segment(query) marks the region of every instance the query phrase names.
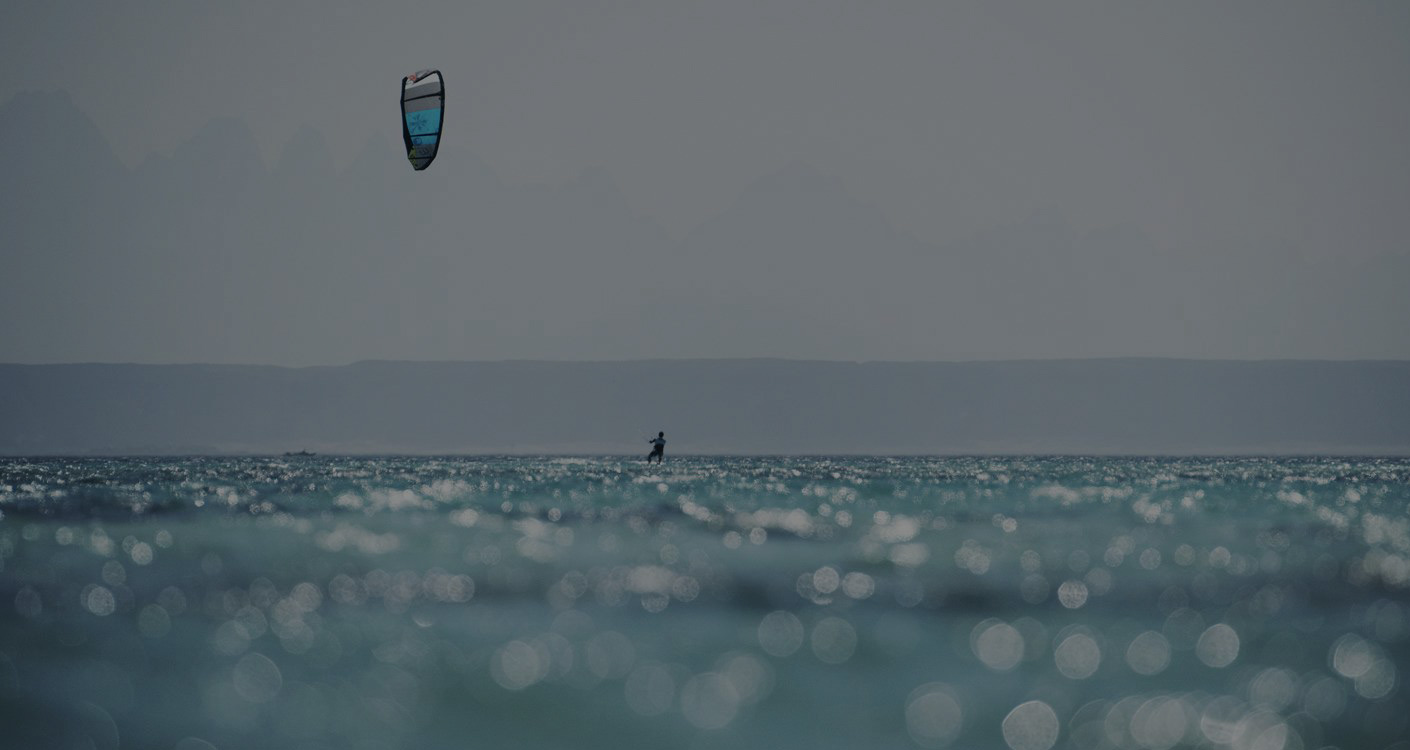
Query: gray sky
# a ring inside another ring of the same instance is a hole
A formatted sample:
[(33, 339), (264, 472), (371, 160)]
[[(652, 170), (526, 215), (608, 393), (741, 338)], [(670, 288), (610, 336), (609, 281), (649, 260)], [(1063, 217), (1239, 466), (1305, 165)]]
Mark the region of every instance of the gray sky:
[[(66, 91), (147, 195), (171, 187), (166, 207), (196, 223), (221, 213), (198, 205), (240, 203), (221, 180), (195, 192), (152, 164), (231, 158), (238, 134), (188, 153), (180, 150), (216, 121), (249, 130), (264, 170), (245, 191), (292, 201), (332, 201), (275, 219), (268, 208), (249, 207), (223, 236), (231, 253), (252, 221), (267, 230), (247, 269), (145, 258), (139, 248), (168, 240), (150, 227), (107, 231), (116, 214), (98, 214), (73, 244), (125, 243), (120, 268), (147, 266), (142, 288), (188, 287), (215, 274), (226, 306), (260, 300), (268, 311), (198, 314), (138, 305), (99, 288), (112, 274), (75, 279), (37, 259), (45, 233), (7, 215), (12, 298), (28, 294), (30, 319), (0, 323), (0, 361), (230, 361), (312, 364), (375, 357), (431, 359), (774, 356), (921, 359), (1143, 355), (1214, 357), (1410, 357), (1404, 289), (1410, 249), (1410, 5), (1398, 3), (929, 3), (747, 2), (645, 3), (67, 3), (17, 1), (0, 6), (0, 104), (30, 91)], [(347, 177), (371, 149), (400, 157), (395, 92), (400, 75), (426, 66), (444, 70), (448, 89), (446, 148), (430, 171), (374, 186)], [(324, 230), (357, 207), (353, 197), (376, 202), (433, 201), (443, 209), (415, 234), (419, 249), (391, 255), (366, 232)], [(300, 128), (324, 143), (333, 169), (320, 178), (284, 156)], [(281, 263), (276, 238), (297, 235), (331, 277)], [(76, 290), (111, 303), (46, 315), (33, 312)], [(481, 194), (522, 222), (471, 221)], [(603, 226), (584, 230), (582, 215), (620, 193)], [(337, 251), (353, 248), (376, 279), (342, 268)], [(378, 317), (375, 300), (409, 299), (391, 324)], [(0, 185), (13, 211), (27, 185)], [(300, 294), (322, 277), (344, 291)], [(287, 323), (327, 314), (318, 331)], [(304, 286), (293, 291), (268, 281), (280, 273)], [(186, 328), (153, 322), (186, 315)], [(444, 286), (447, 273), (475, 281)], [(84, 183), (84, 165), (66, 177)]]

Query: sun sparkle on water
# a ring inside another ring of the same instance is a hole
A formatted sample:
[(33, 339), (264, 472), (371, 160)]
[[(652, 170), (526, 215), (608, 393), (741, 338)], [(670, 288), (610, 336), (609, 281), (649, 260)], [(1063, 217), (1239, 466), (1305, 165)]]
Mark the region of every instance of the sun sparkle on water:
[(450, 745), (471, 734), (508, 745), (847, 748), (860, 746), (1056, 748), (1387, 748), (1410, 732), (1403, 675), (1410, 662), (1410, 461), (1396, 459), (834, 458), (679, 458), (657, 468), (614, 458), (320, 458), (0, 459), (0, 677), (0, 718), (16, 747), (412, 747)]

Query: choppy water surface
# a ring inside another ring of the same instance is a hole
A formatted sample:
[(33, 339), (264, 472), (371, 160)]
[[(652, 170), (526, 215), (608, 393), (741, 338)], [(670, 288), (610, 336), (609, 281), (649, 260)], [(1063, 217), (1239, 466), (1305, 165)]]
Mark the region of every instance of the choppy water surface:
[(457, 747), (850, 748), (1236, 748), (1244, 750), (1407, 748), (1410, 652), (1410, 461), (1393, 459), (677, 458), (659, 468), (620, 458), (338, 458), (0, 459), (0, 745), (16, 748), (446, 748)]

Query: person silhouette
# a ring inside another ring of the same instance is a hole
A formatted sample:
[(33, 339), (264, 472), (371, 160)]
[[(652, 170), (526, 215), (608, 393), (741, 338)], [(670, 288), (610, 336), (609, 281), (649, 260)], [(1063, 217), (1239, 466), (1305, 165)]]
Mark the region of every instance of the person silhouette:
[(664, 432), (658, 432), (658, 437), (648, 441), (653, 447), (651, 453), (645, 458), (648, 463), (654, 458), (656, 459), (658, 464), (662, 463), (664, 459), (664, 449), (666, 442), (664, 438)]

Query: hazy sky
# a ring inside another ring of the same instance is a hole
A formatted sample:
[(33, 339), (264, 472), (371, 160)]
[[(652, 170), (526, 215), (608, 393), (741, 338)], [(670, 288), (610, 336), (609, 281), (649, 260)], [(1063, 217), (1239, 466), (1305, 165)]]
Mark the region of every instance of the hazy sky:
[[(178, 342), (133, 348), (128, 358), (142, 361), (241, 360), (302, 363), (384, 356), (440, 358), (784, 355), (839, 359), (1097, 355), (1410, 357), (1405, 305), (1383, 277), (1410, 264), (1410, 4), (1389, 2), (1131, 3), (739, 2), (149, 3), (11, 2), (0, 5), (0, 104), (26, 91), (67, 91), (129, 169), (176, 150), (215, 119), (232, 118), (246, 125), (271, 172), (300, 127), (318, 131), (338, 168), (350, 166), (373, 142), (399, 148), (395, 95), (402, 74), (438, 66), (447, 80), (447, 150), (433, 171), (451, 173), (476, 158), (504, 185), (560, 187), (591, 173), (619, 188), (632, 215), (660, 230), (662, 247), (684, 248), (746, 200), (751, 187), (801, 163), (881, 215), (888, 229), (942, 254), (986, 237), (1058, 226), (1071, 231), (1053, 242), (1051, 263), (1082, 279), (1091, 254), (1064, 255), (1074, 240), (1109, 232), (1136, 239), (1155, 264), (1126, 276), (1093, 267), (1105, 284), (1154, 287), (1171, 300), (1229, 293), (1224, 257), (1232, 253), (1250, 295), (1247, 305), (1228, 303), (1178, 331), (1162, 327), (1160, 313), (1109, 339), (1024, 335), (1021, 320), (1052, 317), (1052, 290), (1012, 297), (1032, 309), (972, 313), (982, 333), (949, 346), (919, 319), (943, 310), (844, 303), (831, 324), (851, 332), (832, 339), (824, 329), (777, 329), (771, 339), (689, 334), (659, 346), (606, 338), (524, 341), (559, 318), (594, 316), (594, 310), (544, 303), (540, 328), (418, 340), (404, 347), (344, 330), (340, 349), (191, 346)], [(113, 358), (127, 351), (90, 347), (61, 325), (44, 345), (0, 334), (0, 361)], [(623, 268), (621, 286), (606, 296), (633, 295), (661, 281)], [(806, 268), (815, 262), (808, 247), (784, 247), (778, 257)], [(1321, 306), (1289, 331), (1280, 306)], [(1001, 264), (955, 268), (997, 286)], [(545, 249), (535, 266), (551, 274), (562, 249)], [(850, 272), (839, 266), (834, 290), (852, 289)], [(1191, 271), (1176, 280), (1151, 276), (1171, 267)], [(1328, 267), (1342, 269), (1334, 284), (1318, 287)], [(483, 315), (513, 316), (510, 302)], [(807, 345), (770, 344), (795, 334)], [(727, 273), (711, 281), (731, 295)], [(450, 304), (444, 316), (472, 315)], [(1140, 314), (1113, 308), (1112, 319)], [(826, 294), (826, 275), (811, 280)]]

